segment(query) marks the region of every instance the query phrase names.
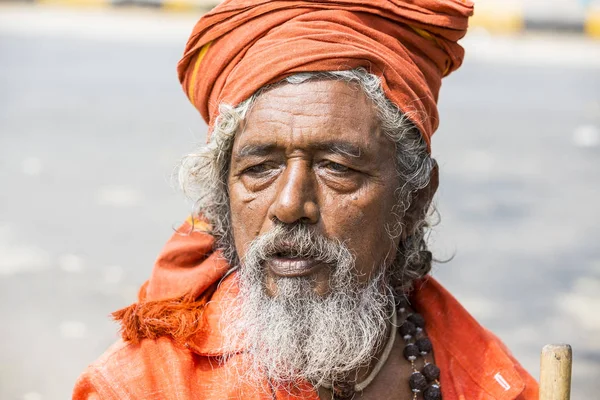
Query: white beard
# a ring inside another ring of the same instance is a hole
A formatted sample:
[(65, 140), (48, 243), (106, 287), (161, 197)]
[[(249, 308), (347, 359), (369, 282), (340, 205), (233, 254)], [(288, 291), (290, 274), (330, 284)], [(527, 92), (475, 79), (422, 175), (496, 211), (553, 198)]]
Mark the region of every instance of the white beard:
[[(386, 337), (386, 329), (392, 307), (391, 287), (387, 286), (383, 271), (376, 273), (366, 286), (358, 284), (354, 275), (354, 258), (343, 244), (314, 235), (307, 229), (295, 229), (292, 235), (282, 228), (275, 229), (253, 241), (238, 273), (240, 292), (235, 304), (239, 304), (239, 309), (226, 311), (224, 331), (228, 334), (228, 345), (242, 346), (246, 351), (250, 368), (241, 372), (241, 378), (249, 381), (264, 379), (265, 375), (275, 384), (292, 384), (300, 380), (306, 380), (316, 385), (342, 380), (358, 368), (369, 364)], [(271, 298), (265, 291), (264, 260), (274, 254), (284, 240), (288, 243), (294, 243), (293, 247), (298, 254), (319, 259), (331, 264), (330, 292), (324, 298), (315, 293), (311, 278), (276, 278), (277, 294)]]

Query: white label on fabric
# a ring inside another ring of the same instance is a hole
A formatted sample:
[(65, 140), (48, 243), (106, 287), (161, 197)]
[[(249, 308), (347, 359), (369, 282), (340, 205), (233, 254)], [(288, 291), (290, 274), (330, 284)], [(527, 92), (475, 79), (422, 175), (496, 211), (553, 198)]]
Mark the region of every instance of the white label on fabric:
[(503, 387), (505, 391), (508, 391), (511, 387), (507, 381), (505, 379), (500, 373), (496, 373), (494, 376), (494, 379)]

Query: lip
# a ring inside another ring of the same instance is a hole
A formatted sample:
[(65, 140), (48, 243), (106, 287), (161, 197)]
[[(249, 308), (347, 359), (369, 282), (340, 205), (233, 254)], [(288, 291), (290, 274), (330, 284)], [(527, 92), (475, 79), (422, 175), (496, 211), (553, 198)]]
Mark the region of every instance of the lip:
[(267, 260), (266, 265), (273, 274), (282, 277), (299, 277), (311, 275), (324, 266), (322, 262), (318, 260), (307, 258), (296, 258), (274, 257)]

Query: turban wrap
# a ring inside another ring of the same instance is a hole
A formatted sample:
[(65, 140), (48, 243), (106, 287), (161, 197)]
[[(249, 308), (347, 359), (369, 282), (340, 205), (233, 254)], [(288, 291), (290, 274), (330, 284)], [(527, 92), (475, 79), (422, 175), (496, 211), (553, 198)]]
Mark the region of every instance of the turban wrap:
[(294, 73), (345, 70), (361, 67), (380, 77), (385, 94), (408, 116), (420, 131), (428, 146), (432, 135), (438, 126), (437, 100), (442, 78), (460, 66), (465, 52), (457, 42), (465, 35), (469, 16), (473, 13), (473, 3), (468, 0), (271, 0), (226, 0), (199, 20), (188, 41), (183, 57), (178, 65), (179, 80), (193, 105), (198, 109), (209, 126), (213, 126), (221, 103), (235, 106), (265, 85), (277, 82)]

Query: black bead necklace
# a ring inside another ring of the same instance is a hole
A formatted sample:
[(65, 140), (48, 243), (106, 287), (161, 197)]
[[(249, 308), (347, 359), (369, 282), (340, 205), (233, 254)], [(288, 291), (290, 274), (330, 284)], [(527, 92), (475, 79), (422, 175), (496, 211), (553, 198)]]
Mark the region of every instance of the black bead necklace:
[[(440, 374), (440, 370), (434, 363), (429, 361), (430, 355), (433, 349), (431, 341), (425, 336), (425, 321), (422, 315), (408, 312), (408, 300), (402, 296), (396, 303), (396, 308), (400, 324), (398, 328), (398, 332), (405, 342), (405, 346), (403, 351), (403, 355), (411, 364), (413, 372), (409, 379), (409, 385), (413, 395), (412, 400), (419, 400), (419, 394), (425, 400), (442, 400), (441, 387), (439, 380)], [(354, 385), (346, 382), (337, 382), (332, 385), (333, 398), (337, 400), (345, 400), (354, 398), (355, 394)], [(421, 369), (418, 369), (418, 364), (422, 364)], [(418, 361), (422, 358), (422, 362)]]
[[(441, 388), (439, 380), (440, 374), (440, 370), (436, 365), (429, 361), (429, 356), (433, 349), (431, 341), (427, 338), (424, 331), (425, 325), (425, 320), (419, 313), (407, 313), (408, 303), (406, 299), (402, 297), (397, 306), (397, 311), (402, 322), (398, 329), (401, 336), (405, 342), (405, 346), (403, 352), (404, 357), (410, 362), (413, 372), (409, 380), (409, 384), (413, 394), (413, 400), (418, 400), (419, 394), (421, 394), (425, 400), (442, 400)], [(422, 366), (420, 372), (417, 366), (419, 357), (422, 357)]]

